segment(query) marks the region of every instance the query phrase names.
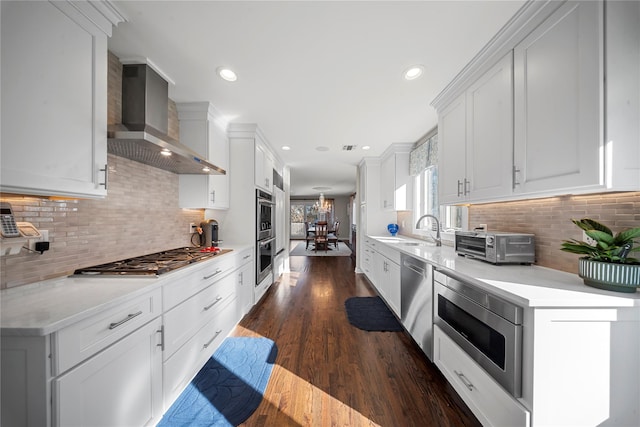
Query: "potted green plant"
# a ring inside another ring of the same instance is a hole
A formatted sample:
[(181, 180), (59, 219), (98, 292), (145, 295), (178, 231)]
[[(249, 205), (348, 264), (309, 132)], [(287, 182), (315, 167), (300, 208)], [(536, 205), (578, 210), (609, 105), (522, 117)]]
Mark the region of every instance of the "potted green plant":
[(640, 238), (640, 227), (626, 229), (615, 234), (606, 226), (592, 219), (585, 218), (578, 220), (572, 219), (573, 223), (583, 230), (593, 242), (586, 242), (573, 239), (563, 241), (561, 250), (572, 253), (583, 255), (579, 260), (579, 276), (583, 278), (585, 284), (594, 287), (612, 291), (633, 293), (640, 284), (640, 260), (629, 256), (633, 252), (640, 252), (640, 246), (634, 247), (634, 240)]

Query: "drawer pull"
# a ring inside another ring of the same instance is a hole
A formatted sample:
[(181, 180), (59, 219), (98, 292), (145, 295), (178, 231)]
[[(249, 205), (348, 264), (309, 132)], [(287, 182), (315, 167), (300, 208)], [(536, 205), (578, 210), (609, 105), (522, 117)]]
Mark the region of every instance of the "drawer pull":
[(109, 329), (111, 330), (116, 328), (136, 317), (142, 314), (143, 313), (142, 311), (138, 311), (138, 312), (133, 314), (129, 314), (126, 318), (117, 322), (112, 323), (109, 325)]
[(213, 302), (209, 305), (205, 307), (204, 308), (205, 311), (209, 310), (211, 308), (221, 300), (224, 299), (220, 296), (217, 296), (215, 301)]
[(222, 271), (221, 269), (217, 269), (216, 272), (215, 272), (210, 275), (202, 277), (204, 278), (202, 279), (206, 280), (216, 275), (221, 273)]
[(247, 259), (251, 257), (251, 255), (247, 255), (243, 257), (243, 259)]
[(203, 349), (204, 349), (208, 348), (211, 344), (218, 336), (222, 331), (223, 330), (220, 330), (216, 331), (214, 336), (205, 344), (204, 343)]
[(458, 372), (454, 370), (454, 372), (459, 378), (466, 387), (471, 391), (476, 387), (465, 377), (463, 373), (459, 372)]

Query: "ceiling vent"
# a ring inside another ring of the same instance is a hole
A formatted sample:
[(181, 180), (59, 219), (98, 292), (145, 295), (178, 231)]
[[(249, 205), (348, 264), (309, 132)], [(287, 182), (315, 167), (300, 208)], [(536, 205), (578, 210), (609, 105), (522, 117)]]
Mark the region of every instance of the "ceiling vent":
[(358, 145), (344, 145), (342, 148), (343, 151), (350, 151), (354, 150), (357, 146)]

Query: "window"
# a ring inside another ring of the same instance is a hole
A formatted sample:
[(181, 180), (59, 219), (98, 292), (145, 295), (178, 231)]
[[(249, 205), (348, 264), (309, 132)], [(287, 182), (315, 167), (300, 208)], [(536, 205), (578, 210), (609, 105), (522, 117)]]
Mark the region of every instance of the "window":
[[(430, 166), (414, 177), (414, 206), (413, 233), (419, 235), (430, 235), (430, 231), (426, 231), (428, 227), (423, 227), (430, 222), (425, 219), (421, 229), (415, 229), (415, 225), (419, 218), (426, 214), (430, 214), (439, 218), (438, 199), (438, 181), (437, 166)], [(435, 221), (431, 221), (432, 226), (435, 227)]]
[(290, 200), (291, 238), (305, 238), (305, 233), (304, 222), (308, 222), (313, 223), (319, 220), (325, 220), (330, 223), (334, 221), (334, 199), (325, 199), (325, 206), (326, 210), (319, 210), (318, 199), (309, 200)]

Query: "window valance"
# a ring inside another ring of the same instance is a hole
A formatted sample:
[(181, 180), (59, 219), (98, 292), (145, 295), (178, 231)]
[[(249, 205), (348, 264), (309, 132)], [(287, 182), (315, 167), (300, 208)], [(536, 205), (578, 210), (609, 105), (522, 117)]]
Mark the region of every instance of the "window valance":
[(438, 159), (438, 134), (436, 133), (419, 144), (410, 152), (410, 161), (409, 170), (411, 175), (415, 176), (421, 173), (422, 171), (431, 166), (437, 165)]

